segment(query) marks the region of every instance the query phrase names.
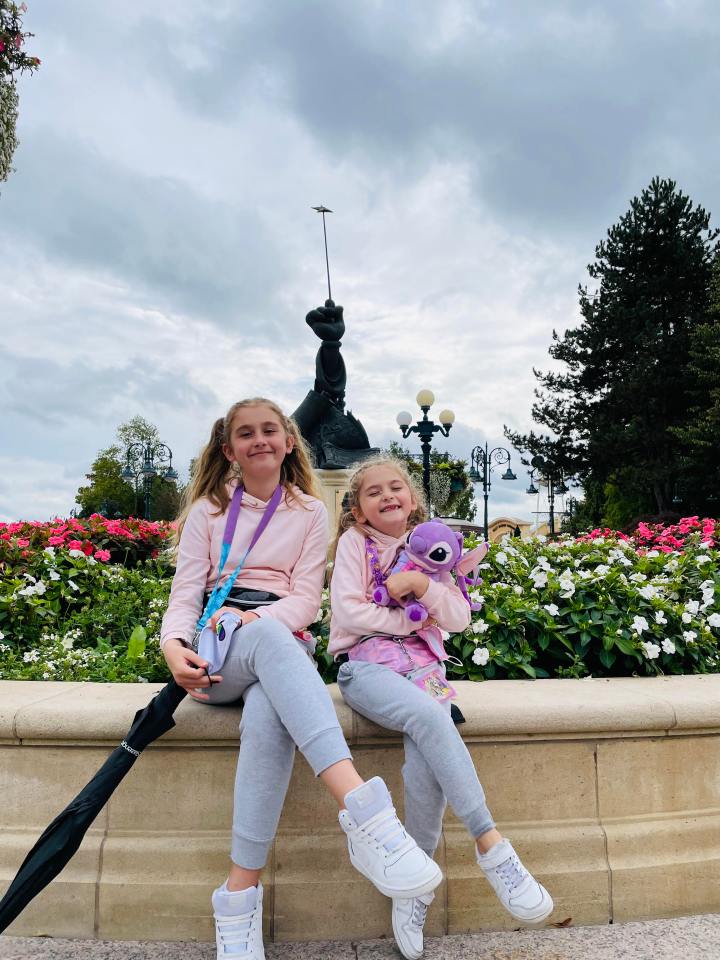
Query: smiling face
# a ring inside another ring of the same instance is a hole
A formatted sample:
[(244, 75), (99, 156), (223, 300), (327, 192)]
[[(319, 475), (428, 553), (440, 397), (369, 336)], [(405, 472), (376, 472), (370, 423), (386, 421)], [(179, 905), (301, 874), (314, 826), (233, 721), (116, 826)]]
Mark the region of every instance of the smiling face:
[(358, 504), (352, 511), (356, 521), (370, 525), (380, 532), (399, 537), (406, 531), (409, 516), (417, 506), (417, 501), (412, 491), (398, 471), (389, 465), (377, 465), (369, 468), (362, 477), (362, 481), (358, 494)]
[(287, 434), (281, 421), (273, 410), (263, 405), (243, 406), (236, 412), (231, 425), (229, 442), (223, 445), (223, 451), (228, 460), (238, 464), (245, 478), (266, 480), (274, 477), (279, 481), (281, 467), (286, 455), (293, 449), (294, 439)]

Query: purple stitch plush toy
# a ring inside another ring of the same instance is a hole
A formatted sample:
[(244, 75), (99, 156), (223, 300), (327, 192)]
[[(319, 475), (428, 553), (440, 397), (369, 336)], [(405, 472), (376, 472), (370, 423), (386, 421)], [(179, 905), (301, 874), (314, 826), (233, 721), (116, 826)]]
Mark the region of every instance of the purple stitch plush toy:
[[(489, 545), (483, 544), (463, 556), (463, 535), (454, 531), (440, 520), (434, 519), (420, 524), (414, 528), (388, 575), (404, 571), (419, 570), (434, 580), (440, 580), (442, 572), (455, 572), (461, 590), (470, 603), (465, 586), (466, 574), (478, 564), (487, 551)], [(376, 586), (373, 592), (373, 601), (381, 606), (403, 606), (407, 616), (414, 623), (424, 622), (428, 616), (427, 608), (412, 595), (400, 602), (393, 600), (384, 584)]]

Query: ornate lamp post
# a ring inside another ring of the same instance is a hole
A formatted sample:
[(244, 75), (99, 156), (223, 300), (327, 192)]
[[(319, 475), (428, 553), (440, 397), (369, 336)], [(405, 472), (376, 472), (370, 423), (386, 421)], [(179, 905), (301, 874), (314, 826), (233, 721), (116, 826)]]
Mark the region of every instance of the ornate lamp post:
[(432, 438), (435, 433), (440, 432), (447, 438), (456, 415), (450, 410), (442, 410), (439, 415), (439, 424), (435, 423), (426, 416), (435, 399), (434, 394), (429, 390), (422, 390), (416, 395), (416, 400), (422, 411), (423, 415), (422, 419), (411, 425), (413, 417), (409, 411), (401, 411), (397, 416), (396, 420), (401, 430), (403, 438), (407, 438), (413, 432), (418, 434), (421, 442), (423, 465), (423, 486), (428, 503), (430, 503), (430, 453)]
[(150, 520), (151, 495), (153, 480), (157, 476), (172, 482), (176, 481), (179, 475), (172, 466), (172, 450), (165, 444), (158, 441), (137, 441), (129, 445), (126, 451), (126, 465), (121, 474), (122, 479), (134, 483), (136, 495), (141, 477), (144, 489), (144, 518)]
[(478, 445), (471, 452), (471, 468), (469, 474), (469, 478), (472, 483), (482, 483), (484, 502), (484, 538), (487, 543), (489, 539), (488, 504), (489, 494), (491, 487), (491, 473), (495, 465), (507, 464), (507, 468), (500, 478), (504, 480), (513, 480), (517, 479), (510, 466), (511, 455), (507, 449), (502, 447), (496, 447), (488, 452), (488, 444)]
[(561, 469), (551, 461), (537, 454), (531, 461), (532, 469), (529, 474), (530, 484), (526, 492), (530, 495), (536, 495), (538, 490), (534, 483), (535, 476), (540, 476), (544, 479), (548, 487), (549, 517), (549, 528), (551, 537), (555, 535), (555, 523), (554, 500), (556, 495), (562, 495), (568, 493), (568, 488), (564, 482)]

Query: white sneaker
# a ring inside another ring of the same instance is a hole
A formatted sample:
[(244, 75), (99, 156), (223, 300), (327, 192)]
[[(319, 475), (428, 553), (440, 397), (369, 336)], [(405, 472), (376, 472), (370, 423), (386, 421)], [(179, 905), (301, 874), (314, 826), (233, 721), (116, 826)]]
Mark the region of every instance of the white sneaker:
[(424, 945), (423, 929), (429, 904), (434, 900), (434, 893), (429, 893), (420, 897), (405, 899), (394, 898), (392, 902), (392, 925), (396, 943), (402, 955), (407, 960), (419, 960), (423, 953)]
[(263, 887), (259, 882), (257, 887), (251, 887), (246, 890), (234, 892), (228, 891), (224, 886), (215, 890), (212, 896), (216, 933), (217, 960), (225, 960), (229, 957), (240, 957), (244, 960), (266, 960), (262, 939), (262, 911)]
[(477, 853), (477, 861), (504, 907), (515, 919), (532, 924), (539, 923), (550, 915), (553, 909), (553, 901), (544, 887), (534, 879), (521, 862), (509, 840), (503, 839), (484, 854)]
[(375, 777), (348, 794), (345, 799), (347, 809), (340, 810), (339, 821), (348, 839), (348, 849), (352, 865), (376, 886), (378, 890), (388, 897), (410, 899), (430, 892), (442, 881), (442, 872), (407, 833), (396, 815), (388, 789), (381, 777)]

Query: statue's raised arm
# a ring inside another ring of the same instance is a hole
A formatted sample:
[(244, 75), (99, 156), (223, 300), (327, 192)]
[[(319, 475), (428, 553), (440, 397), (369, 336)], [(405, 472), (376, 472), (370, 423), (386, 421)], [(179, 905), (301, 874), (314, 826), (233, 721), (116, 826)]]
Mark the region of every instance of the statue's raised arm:
[(345, 328), (343, 309), (328, 298), (325, 304), (310, 311), (306, 317), (306, 322), (322, 342), (316, 357), (316, 372), (314, 385), (293, 415), (304, 438), (311, 448), (317, 467), (325, 469), (342, 469), (378, 451), (370, 447), (367, 435), (361, 423), (349, 411), (345, 412), (346, 369), (340, 350)]

